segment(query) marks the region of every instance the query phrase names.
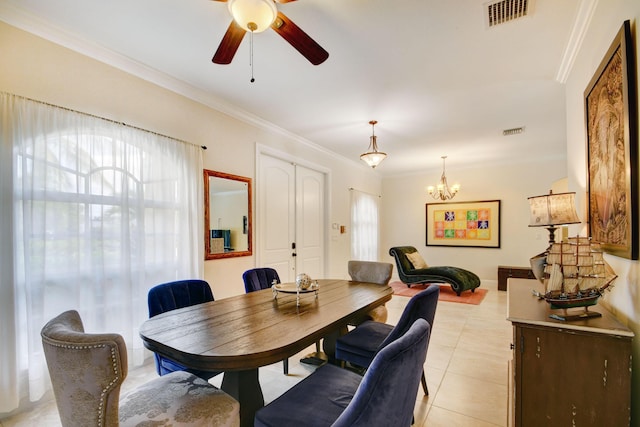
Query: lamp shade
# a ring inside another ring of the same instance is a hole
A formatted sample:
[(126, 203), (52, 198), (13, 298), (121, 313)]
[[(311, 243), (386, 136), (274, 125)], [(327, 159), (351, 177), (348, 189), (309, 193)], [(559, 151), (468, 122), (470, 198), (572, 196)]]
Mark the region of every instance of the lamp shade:
[(528, 198), (530, 206), (530, 227), (545, 227), (557, 225), (573, 224), (581, 222), (577, 215), (575, 205), (575, 192), (553, 194), (550, 190), (550, 193), (546, 195), (530, 197)]
[(273, 0), (228, 0), (228, 8), (233, 18), (239, 26), (245, 30), (251, 31), (255, 33), (261, 32), (267, 29), (275, 20), (277, 16), (277, 9)]

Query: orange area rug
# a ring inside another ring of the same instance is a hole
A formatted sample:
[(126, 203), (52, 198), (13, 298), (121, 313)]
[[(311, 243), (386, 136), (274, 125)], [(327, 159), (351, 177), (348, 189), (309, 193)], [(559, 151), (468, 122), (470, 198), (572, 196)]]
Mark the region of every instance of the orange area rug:
[(411, 286), (410, 288), (405, 284), (399, 281), (395, 281), (388, 284), (394, 289), (394, 295), (411, 297), (430, 286), (440, 286), (439, 301), (443, 301), (478, 305), (481, 303), (488, 291), (488, 289), (476, 288), (474, 292), (468, 291), (463, 291), (459, 297), (452, 289), (449, 284), (416, 284)]

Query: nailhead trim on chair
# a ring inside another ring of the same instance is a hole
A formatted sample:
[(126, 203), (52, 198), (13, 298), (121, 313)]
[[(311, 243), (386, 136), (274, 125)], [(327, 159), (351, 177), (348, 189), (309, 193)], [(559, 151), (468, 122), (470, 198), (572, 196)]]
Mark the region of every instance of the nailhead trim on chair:
[[(120, 377), (117, 366), (116, 349), (115, 347), (111, 346), (110, 350), (111, 352), (112, 364), (115, 376), (115, 377), (101, 392), (98, 408), (98, 427), (103, 427), (104, 419), (104, 402), (105, 396), (113, 387), (113, 385), (119, 381)], [(61, 348), (76, 350), (103, 348), (108, 346), (105, 344), (90, 345), (76, 346), (77, 345), (60, 344), (49, 342), (49, 345)]]

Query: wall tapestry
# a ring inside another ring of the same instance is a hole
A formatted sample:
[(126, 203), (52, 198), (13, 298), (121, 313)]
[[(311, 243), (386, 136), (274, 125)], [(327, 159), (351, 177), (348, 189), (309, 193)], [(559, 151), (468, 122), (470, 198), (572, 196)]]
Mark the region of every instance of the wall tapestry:
[(500, 200), (485, 201), (436, 203), (426, 204), (426, 246), (448, 246), (500, 248)]
[(629, 20), (625, 21), (585, 91), (588, 183), (588, 220), (589, 234), (595, 242), (599, 242), (605, 251), (614, 255), (635, 260), (638, 259), (638, 119), (633, 51)]

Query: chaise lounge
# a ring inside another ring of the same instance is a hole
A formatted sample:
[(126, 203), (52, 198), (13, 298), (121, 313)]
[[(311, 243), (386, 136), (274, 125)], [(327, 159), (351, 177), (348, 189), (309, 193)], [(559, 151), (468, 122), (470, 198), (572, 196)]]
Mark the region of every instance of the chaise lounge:
[(448, 283), (454, 292), (459, 296), (463, 291), (470, 290), (474, 292), (476, 288), (480, 286), (480, 280), (478, 276), (472, 272), (458, 267), (446, 266), (438, 266), (428, 267), (414, 246), (400, 246), (398, 247), (393, 247), (389, 250), (389, 254), (395, 258), (400, 280), (409, 287), (414, 284), (429, 283)]

